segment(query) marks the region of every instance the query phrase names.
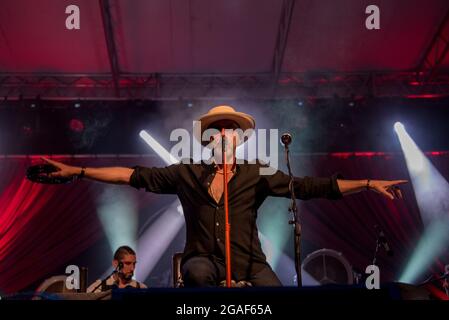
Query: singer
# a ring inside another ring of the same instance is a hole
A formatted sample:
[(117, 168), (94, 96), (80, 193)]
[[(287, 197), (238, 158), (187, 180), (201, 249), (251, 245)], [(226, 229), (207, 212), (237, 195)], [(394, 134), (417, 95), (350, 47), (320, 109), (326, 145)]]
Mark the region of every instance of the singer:
[(101, 292), (109, 290), (113, 288), (123, 288), (130, 287), (139, 289), (147, 288), (146, 285), (133, 279), (134, 272), (137, 261), (136, 260), (136, 254), (134, 250), (128, 246), (121, 246), (115, 251), (112, 263), (114, 270), (110, 276), (103, 280), (99, 279), (90, 285), (87, 289), (87, 293), (94, 293)]
[[(282, 284), (267, 262), (260, 243), (256, 221), (258, 209), (268, 196), (290, 198), (289, 185), (290, 177), (277, 169), (273, 175), (261, 175), (259, 168), (266, 166), (257, 161), (255, 164), (235, 162), (235, 146), (242, 143), (235, 134), (230, 133), (226, 139), (237, 143), (226, 143), (226, 167), (219, 161), (222, 157), (221, 144), (213, 147), (212, 162), (197, 164), (188, 164), (180, 163), (161, 168), (133, 167), (80, 168), (43, 158), (59, 170), (49, 175), (53, 177), (69, 177), (78, 176), (107, 183), (126, 184), (138, 189), (143, 187), (146, 191), (162, 194), (176, 194), (179, 198), (183, 208), (186, 225), (186, 241), (182, 263), (182, 275), (185, 287), (197, 287), (218, 286), (225, 278), (225, 250), (224, 243), (225, 231), (223, 189), (225, 171), (228, 181), (228, 197), (229, 201), (232, 278), (236, 283), (242, 282), (249, 283), (253, 286), (278, 286)], [(405, 180), (386, 181), (365, 179), (361, 180), (343, 180), (341, 176), (334, 175), (326, 178), (295, 177), (293, 183), (295, 194), (298, 199), (306, 200), (316, 198), (339, 199), (346, 195), (362, 191), (374, 191), (391, 200), (402, 197), (397, 185), (406, 182)], [(216, 106), (199, 118), (202, 131), (211, 128), (218, 129), (255, 129), (255, 121), (251, 115), (235, 111), (231, 106)]]

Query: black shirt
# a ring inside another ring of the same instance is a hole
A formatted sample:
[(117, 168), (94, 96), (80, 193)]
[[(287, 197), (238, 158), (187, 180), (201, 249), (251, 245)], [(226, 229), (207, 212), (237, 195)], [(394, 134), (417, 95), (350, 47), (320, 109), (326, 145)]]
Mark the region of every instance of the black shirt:
[[(212, 182), (215, 172), (215, 164), (184, 164), (180, 163), (161, 168), (149, 168), (136, 166), (130, 180), (130, 185), (136, 188), (144, 188), (150, 192), (165, 194), (177, 194), (182, 205), (186, 224), (186, 242), (184, 252), (183, 263), (192, 256), (201, 255), (209, 255), (224, 259), (225, 253), (224, 245), (225, 225), (223, 196), (218, 204), (207, 190)], [(235, 173), (229, 182), (228, 187), (229, 210), (231, 229), (231, 259), (233, 278), (237, 281), (247, 279), (267, 264), (265, 255), (262, 251), (256, 223), (257, 210), (268, 196), (283, 197), (290, 197), (288, 188), (290, 177), (279, 170), (272, 175), (260, 175), (259, 170), (262, 164), (245, 164), (237, 164)], [(337, 185), (337, 174), (329, 178), (295, 177), (294, 182), (296, 198), (305, 200), (313, 198), (320, 198), (337, 199), (343, 197)]]

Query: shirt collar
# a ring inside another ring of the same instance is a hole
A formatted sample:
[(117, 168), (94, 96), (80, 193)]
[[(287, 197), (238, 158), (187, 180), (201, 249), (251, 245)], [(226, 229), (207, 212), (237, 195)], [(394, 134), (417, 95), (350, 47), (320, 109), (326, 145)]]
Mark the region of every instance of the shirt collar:
[[(118, 287), (119, 283), (118, 280), (115, 279), (113, 274), (106, 280), (106, 285), (110, 286), (117, 285)], [(134, 279), (133, 279), (126, 285), (129, 286), (133, 286), (133, 288), (136, 284)]]
[[(216, 171), (218, 166), (216, 163), (214, 158), (212, 157), (208, 159), (207, 162), (202, 162), (203, 167), (204, 167), (209, 171), (207, 172), (212, 173)], [(236, 160), (237, 164), (236, 162), (234, 173), (238, 172), (238, 171), (240, 167), (239, 161)]]

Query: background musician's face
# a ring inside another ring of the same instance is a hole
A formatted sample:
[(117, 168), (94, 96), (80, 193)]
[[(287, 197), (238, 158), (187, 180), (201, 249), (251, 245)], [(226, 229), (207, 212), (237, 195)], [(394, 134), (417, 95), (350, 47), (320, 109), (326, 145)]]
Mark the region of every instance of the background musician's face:
[[(131, 254), (125, 254), (121, 260), (120, 261), (121, 263), (122, 261), (123, 266), (119, 273), (120, 277), (125, 280), (129, 281), (132, 279), (136, 265), (137, 261), (136, 260), (136, 256)], [(116, 269), (119, 263), (120, 262), (117, 260), (113, 260), (113, 265)]]

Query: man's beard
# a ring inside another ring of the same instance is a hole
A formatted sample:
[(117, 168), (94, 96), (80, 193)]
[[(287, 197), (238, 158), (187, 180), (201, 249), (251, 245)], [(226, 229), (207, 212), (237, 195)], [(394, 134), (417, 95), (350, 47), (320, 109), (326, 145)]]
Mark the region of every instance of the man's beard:
[(133, 273), (123, 274), (125, 273), (120, 273), (119, 275), (122, 279), (126, 281), (130, 281), (132, 279), (133, 275)]
[[(221, 149), (217, 150), (217, 152), (214, 148), (213, 152), (213, 156), (215, 163), (219, 164), (223, 164), (223, 159)], [(234, 161), (234, 155), (232, 150), (230, 150), (226, 152), (226, 164), (232, 164)]]
[[(234, 145), (233, 146), (233, 141), (229, 141), (226, 146), (226, 164), (233, 164), (235, 157), (235, 151), (236, 149)], [(221, 143), (219, 143), (213, 148), (212, 153), (215, 163), (219, 164), (223, 164), (222, 147)]]

